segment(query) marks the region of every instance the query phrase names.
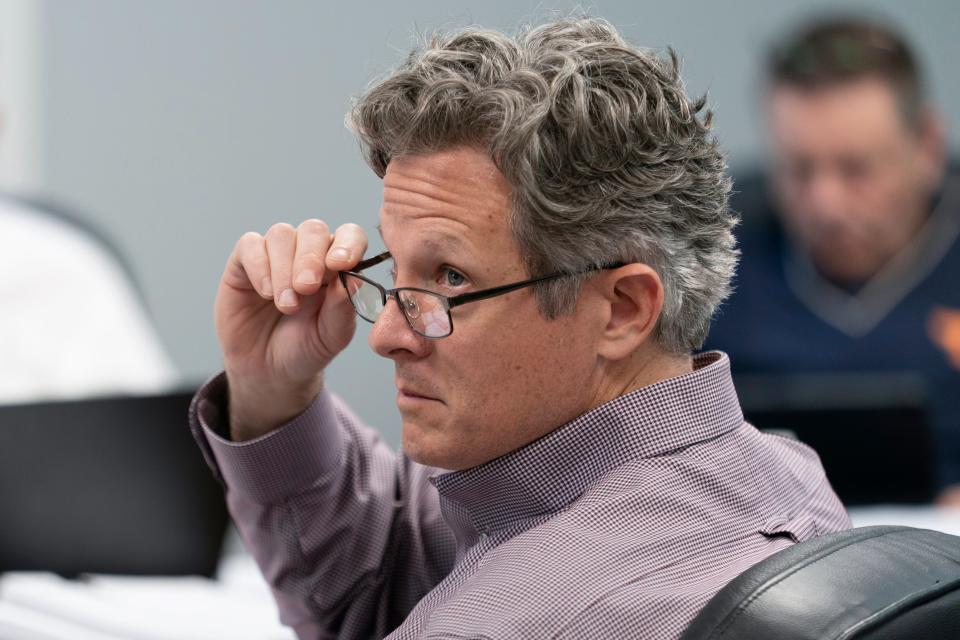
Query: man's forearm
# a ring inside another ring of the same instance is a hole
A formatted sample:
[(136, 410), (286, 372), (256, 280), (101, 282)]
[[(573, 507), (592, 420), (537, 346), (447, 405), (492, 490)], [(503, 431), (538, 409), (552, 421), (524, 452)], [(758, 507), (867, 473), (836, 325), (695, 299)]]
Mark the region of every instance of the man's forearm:
[[(283, 621), (294, 628), (327, 629), (343, 634), (346, 630), (333, 628), (348, 619), (358, 638), (380, 635), (389, 630), (369, 626), (384, 618), (375, 613), (387, 610), (396, 593), (424, 595), (454, 563), (452, 534), (438, 514), (439, 506), (435, 490), (427, 481), (431, 471), (391, 452), (375, 432), (362, 424), (346, 408), (324, 392), (303, 414), (264, 437), (248, 443), (232, 443), (216, 435), (197, 412), (194, 425), (208, 441), (226, 486), (228, 505), (242, 537), (275, 592)], [(428, 567), (445, 567), (445, 571), (433, 576)], [(394, 553), (394, 548), (402, 544), (405, 554)]]

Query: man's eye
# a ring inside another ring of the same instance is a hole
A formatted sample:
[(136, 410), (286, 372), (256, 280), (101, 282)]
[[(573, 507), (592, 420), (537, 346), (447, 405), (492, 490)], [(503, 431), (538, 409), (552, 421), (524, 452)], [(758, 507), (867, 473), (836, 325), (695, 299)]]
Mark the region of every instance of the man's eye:
[(466, 280), (464, 276), (455, 270), (448, 268), (443, 268), (441, 272), (441, 284), (452, 287), (458, 287), (463, 285)]

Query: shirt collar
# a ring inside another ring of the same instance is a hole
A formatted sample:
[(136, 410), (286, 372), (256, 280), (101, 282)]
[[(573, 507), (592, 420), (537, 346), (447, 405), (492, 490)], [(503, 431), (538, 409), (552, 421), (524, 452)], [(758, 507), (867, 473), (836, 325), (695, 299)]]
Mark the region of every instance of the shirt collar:
[(723, 434), (743, 424), (743, 416), (731, 377), (728, 357), (720, 352), (707, 352), (694, 357), (693, 372), (658, 382), (621, 396), (595, 408), (537, 440), (511, 453), (470, 469), (442, 474), (430, 479), (440, 493), (442, 513), (460, 540), (468, 541), (478, 534), (496, 530), (517, 522), (560, 510), (572, 502), (604, 474), (627, 461), (658, 456)]

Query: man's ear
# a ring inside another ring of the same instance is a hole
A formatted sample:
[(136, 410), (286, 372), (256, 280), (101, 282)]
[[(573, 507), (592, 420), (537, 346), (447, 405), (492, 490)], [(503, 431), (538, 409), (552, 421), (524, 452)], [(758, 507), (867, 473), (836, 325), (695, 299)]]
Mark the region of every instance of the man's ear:
[(924, 176), (931, 189), (936, 189), (942, 179), (947, 159), (947, 136), (945, 126), (941, 117), (932, 107), (925, 107), (922, 112), (918, 134), (919, 140), (921, 146)]
[(641, 263), (633, 263), (604, 273), (605, 277), (601, 279), (602, 293), (609, 308), (609, 319), (599, 340), (598, 354), (609, 360), (616, 361), (629, 357), (649, 339), (659, 319), (664, 301), (664, 288), (659, 275), (648, 265)]

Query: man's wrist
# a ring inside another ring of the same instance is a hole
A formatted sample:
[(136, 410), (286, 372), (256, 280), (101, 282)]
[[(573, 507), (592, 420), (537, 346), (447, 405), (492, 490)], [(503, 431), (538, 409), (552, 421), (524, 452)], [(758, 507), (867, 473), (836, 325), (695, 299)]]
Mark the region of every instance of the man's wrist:
[(264, 385), (246, 385), (234, 381), (228, 371), (227, 380), (229, 439), (234, 442), (243, 442), (260, 437), (275, 430), (288, 423), (305, 411), (323, 389), (323, 378), (320, 374), (310, 384), (298, 388), (287, 386), (280, 388)]

